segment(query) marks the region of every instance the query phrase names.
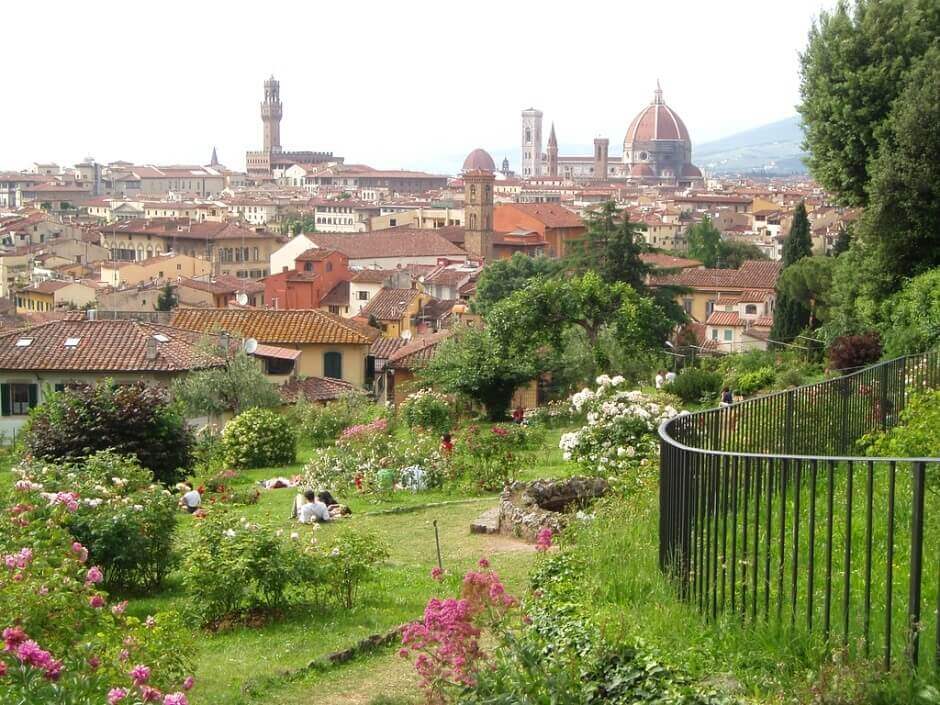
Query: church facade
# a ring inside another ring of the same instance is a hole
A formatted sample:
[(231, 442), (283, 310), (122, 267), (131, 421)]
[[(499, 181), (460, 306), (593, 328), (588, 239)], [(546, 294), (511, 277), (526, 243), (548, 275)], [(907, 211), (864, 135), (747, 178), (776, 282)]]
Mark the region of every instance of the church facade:
[(703, 184), (703, 173), (691, 162), (692, 146), (690, 135), (683, 121), (664, 101), (662, 91), (658, 84), (652, 101), (639, 112), (629, 125), (624, 138), (622, 158), (611, 160), (609, 152), (609, 138), (595, 138), (592, 155), (576, 156), (559, 155), (554, 123), (551, 127), (546, 153), (541, 152), (542, 112), (533, 108), (522, 111), (522, 177), (527, 178), (548, 176), (583, 182), (623, 181), (642, 184), (689, 188)]

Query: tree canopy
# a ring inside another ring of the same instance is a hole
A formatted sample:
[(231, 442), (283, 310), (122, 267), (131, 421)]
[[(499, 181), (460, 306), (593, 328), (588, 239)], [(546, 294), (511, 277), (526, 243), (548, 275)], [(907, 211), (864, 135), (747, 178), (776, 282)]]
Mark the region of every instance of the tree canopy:
[(178, 300), (173, 287), (171, 283), (167, 282), (162, 289), (158, 297), (155, 307), (156, 311), (167, 312), (171, 311), (176, 307)]
[(608, 201), (587, 217), (587, 230), (584, 240), (572, 244), (567, 263), (568, 268), (580, 275), (593, 270), (606, 282), (623, 282), (629, 284), (636, 292), (646, 292), (646, 278), (651, 268), (639, 257), (646, 248), (642, 233), (643, 225), (629, 221), (629, 212), (618, 208), (613, 201)]
[(282, 401), (276, 387), (265, 377), (258, 360), (239, 350), (223, 367), (198, 370), (189, 373), (175, 382), (173, 386), (174, 397), (181, 402), (189, 413), (196, 415), (209, 415), (232, 411), (237, 414), (250, 408), (278, 406)]
[(792, 299), (809, 311), (808, 325), (813, 328), (828, 318), (832, 277), (835, 262), (831, 257), (818, 256), (803, 258), (791, 266), (784, 269), (777, 282), (777, 289), (780, 294)]
[(689, 227), (687, 235), (688, 239), (688, 255), (692, 258), (702, 261), (706, 268), (714, 268), (718, 265), (720, 247), (722, 240), (720, 232), (706, 215), (703, 220)]
[(517, 252), (507, 259), (497, 260), (487, 265), (479, 276), (476, 287), (476, 294), (473, 300), (473, 310), (483, 315), (494, 305), (516, 291), (525, 287), (528, 282), (537, 277), (552, 277), (562, 272), (563, 264), (558, 260), (542, 256), (532, 257)]
[[(809, 222), (805, 204), (801, 202), (795, 210), (793, 221), (787, 238), (784, 244), (782, 256), (783, 268), (777, 286), (777, 297), (770, 339), (777, 343), (787, 343), (792, 341), (809, 325), (814, 324), (810, 301), (814, 302), (820, 292), (809, 292), (797, 285), (806, 285), (805, 276), (793, 275), (793, 286), (789, 289), (781, 286), (781, 280), (785, 281), (787, 271), (812, 254), (812, 246)], [(809, 301), (805, 302), (793, 293), (807, 294)], [(800, 270), (800, 275), (816, 272), (807, 267), (806, 271)]]
[(793, 219), (789, 233), (784, 243), (782, 253), (782, 260), (784, 268), (788, 267), (803, 258), (812, 256), (812, 245), (811, 230), (805, 203), (801, 201), (794, 211)]

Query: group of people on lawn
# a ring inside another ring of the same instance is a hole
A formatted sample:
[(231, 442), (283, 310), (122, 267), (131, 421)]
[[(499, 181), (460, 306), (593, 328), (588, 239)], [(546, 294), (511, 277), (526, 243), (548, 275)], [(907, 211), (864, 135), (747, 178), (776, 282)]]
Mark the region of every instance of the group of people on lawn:
[[(337, 502), (329, 491), (316, 492), (311, 489), (307, 489), (295, 497), (292, 518), (296, 518), (301, 523), (307, 524), (327, 522), (339, 517), (348, 516), (351, 512), (348, 507)], [(181, 483), (177, 486), (180, 493), (179, 505), (182, 510), (192, 514), (199, 510), (202, 498), (200, 492), (191, 485), (186, 483)]]

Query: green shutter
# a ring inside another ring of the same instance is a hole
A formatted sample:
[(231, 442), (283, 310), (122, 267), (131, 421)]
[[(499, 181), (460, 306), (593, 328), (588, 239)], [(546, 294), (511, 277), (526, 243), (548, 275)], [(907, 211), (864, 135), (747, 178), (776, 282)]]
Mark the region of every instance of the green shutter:
[(11, 416), (11, 402), (10, 385), (5, 383), (0, 385), (0, 413), (3, 416)]
[(338, 352), (333, 351), (324, 353), (324, 377), (338, 379), (342, 379), (342, 355)]
[(38, 384), (28, 384), (28, 390), (29, 408), (32, 409), (38, 405)]

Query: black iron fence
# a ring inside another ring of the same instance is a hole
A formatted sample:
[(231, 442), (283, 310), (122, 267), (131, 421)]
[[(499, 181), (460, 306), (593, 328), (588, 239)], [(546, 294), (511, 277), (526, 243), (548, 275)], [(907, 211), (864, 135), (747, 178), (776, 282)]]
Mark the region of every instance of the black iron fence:
[(893, 426), (911, 394), (940, 386), (940, 351), (884, 362), (843, 377), (673, 419), (661, 426), (660, 497), (660, 565), (675, 580), (679, 594), (711, 618), (729, 612), (752, 624), (773, 624), (874, 656), (878, 654), (887, 669), (901, 656), (914, 667), (924, 659), (923, 652), (940, 668), (940, 458), (858, 458), (858, 441), (866, 434)]

